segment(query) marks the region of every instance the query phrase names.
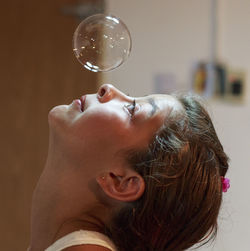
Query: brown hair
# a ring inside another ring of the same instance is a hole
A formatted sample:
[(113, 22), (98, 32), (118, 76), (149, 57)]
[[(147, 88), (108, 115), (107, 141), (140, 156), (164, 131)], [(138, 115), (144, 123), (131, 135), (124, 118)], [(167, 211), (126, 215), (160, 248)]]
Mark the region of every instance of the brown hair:
[(193, 95), (177, 96), (184, 109), (184, 112), (166, 119), (164, 127), (157, 134), (147, 150), (141, 152), (130, 151), (128, 155), (129, 164), (145, 179), (146, 189), (143, 195), (139, 200), (129, 203), (116, 214), (106, 232), (112, 239), (119, 250), (150, 251), (175, 251), (184, 250), (197, 243), (204, 243), (215, 237), (217, 230), (217, 219), (222, 200), (222, 191), (221, 176), (225, 176), (228, 168), (228, 159), (218, 138), (208, 113)]

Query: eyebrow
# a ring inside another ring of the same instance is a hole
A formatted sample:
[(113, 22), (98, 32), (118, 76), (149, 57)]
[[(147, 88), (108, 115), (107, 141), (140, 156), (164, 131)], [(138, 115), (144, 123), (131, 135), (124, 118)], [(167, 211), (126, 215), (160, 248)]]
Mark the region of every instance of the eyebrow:
[(148, 103), (152, 106), (152, 109), (150, 113), (151, 118), (159, 108), (156, 104), (154, 99), (153, 98), (149, 98), (148, 100), (147, 98)]

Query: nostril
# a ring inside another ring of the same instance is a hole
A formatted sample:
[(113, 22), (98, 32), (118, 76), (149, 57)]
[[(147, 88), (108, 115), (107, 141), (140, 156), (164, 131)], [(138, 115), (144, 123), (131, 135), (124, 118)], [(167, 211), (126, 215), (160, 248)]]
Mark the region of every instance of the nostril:
[(97, 94), (100, 102), (106, 102), (110, 100), (110, 98), (111, 100), (113, 96), (112, 93), (113, 95), (113, 90), (112, 85), (107, 84), (103, 84), (99, 89)]
[(104, 96), (106, 91), (104, 87), (102, 87), (99, 91), (99, 96), (102, 97)]

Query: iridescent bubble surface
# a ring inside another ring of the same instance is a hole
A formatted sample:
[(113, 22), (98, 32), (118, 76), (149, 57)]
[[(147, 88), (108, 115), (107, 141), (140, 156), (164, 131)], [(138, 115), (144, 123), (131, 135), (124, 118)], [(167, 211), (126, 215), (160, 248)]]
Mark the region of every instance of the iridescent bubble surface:
[(126, 61), (130, 54), (132, 45), (130, 33), (128, 29), (124, 23), (118, 18), (114, 16), (101, 14), (97, 14), (87, 18), (80, 23), (75, 32), (73, 38), (73, 50), (75, 55), (78, 60), (85, 68), (94, 72), (103, 72), (110, 71), (116, 68)]

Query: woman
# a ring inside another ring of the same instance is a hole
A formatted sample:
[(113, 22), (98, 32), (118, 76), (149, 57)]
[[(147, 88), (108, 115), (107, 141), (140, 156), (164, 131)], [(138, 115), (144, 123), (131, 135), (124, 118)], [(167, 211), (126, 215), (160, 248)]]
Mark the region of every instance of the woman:
[(190, 96), (175, 97), (168, 95), (153, 95), (134, 99), (124, 94), (111, 85), (102, 85), (96, 94), (86, 95), (68, 105), (57, 106), (50, 111), (49, 116), (50, 135), (48, 156), (44, 170), (33, 195), (30, 251), (51, 250), (83, 251), (136, 250), (184, 250), (205, 239), (215, 236), (217, 228), (217, 218), (222, 200), (223, 180), (228, 168), (227, 157), (219, 141), (209, 116), (200, 103)]

